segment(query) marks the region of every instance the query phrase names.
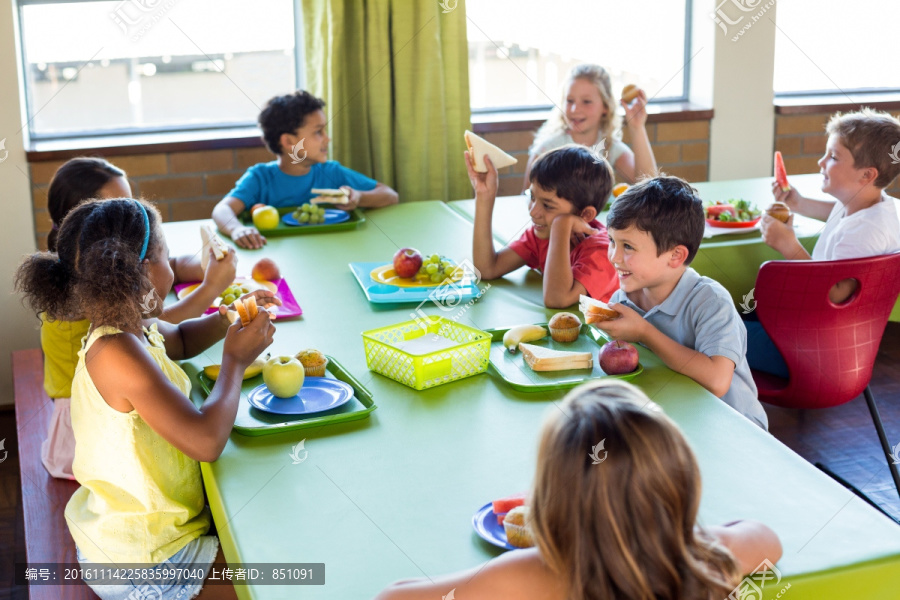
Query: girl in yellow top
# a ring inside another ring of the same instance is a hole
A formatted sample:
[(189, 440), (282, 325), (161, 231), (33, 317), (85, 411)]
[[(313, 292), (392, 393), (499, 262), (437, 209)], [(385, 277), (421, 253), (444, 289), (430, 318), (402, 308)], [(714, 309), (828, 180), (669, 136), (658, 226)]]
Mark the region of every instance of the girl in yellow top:
[[(218, 313), (174, 325), (157, 319), (174, 280), (158, 211), (151, 205), (131, 198), (83, 202), (66, 217), (59, 230), (58, 253), (38, 253), (26, 258), (16, 273), (17, 286), (33, 309), (51, 319), (72, 320), (73, 315), (85, 316), (92, 326), (80, 352), (72, 384), (71, 416), (76, 443), (73, 473), (81, 485), (66, 506), (66, 518), (83, 566), (137, 563), (148, 565), (208, 567), (217, 555), (218, 539), (206, 535), (209, 525), (198, 461), (215, 461), (223, 449), (235, 420), (244, 369), (271, 343), (274, 329), (265, 310), (244, 328), (239, 320), (229, 327), (224, 306)], [(190, 384), (185, 373), (172, 359), (186, 359), (202, 352), (225, 336), (220, 376), (208, 398), (198, 410), (189, 398)], [(183, 579), (152, 588), (158, 598), (192, 598), (202, 588), (203, 579)], [(120, 599), (132, 594), (138, 585), (99, 585), (86, 581), (102, 599)], [(280, 303), (267, 291), (253, 292), (261, 304)]]
[(526, 526), (531, 530), (536, 547), (505, 554), (473, 570), (426, 580), (397, 582), (382, 593), (375, 600), (423, 600), (441, 597), (451, 590), (462, 600), (513, 598), (521, 600), (706, 600), (730, 597), (742, 575), (753, 571), (767, 559), (774, 565), (783, 553), (777, 536), (762, 523), (741, 521), (715, 527), (701, 527), (696, 523), (701, 494), (699, 466), (681, 431), (650, 399), (634, 386), (618, 380), (604, 380), (576, 387), (550, 415), (543, 425)]
[[(70, 415), (70, 389), (82, 340), (89, 329), (89, 321), (82, 319), (66, 321), (48, 319), (41, 314), (41, 343), (44, 354), (44, 387), (47, 395), (55, 401), (47, 436), (42, 446), (42, 462), (53, 477), (73, 479), (72, 468), (74, 445)], [(47, 240), (50, 252), (56, 252), (59, 226), (68, 213), (81, 202), (88, 199), (130, 198), (131, 191), (125, 172), (101, 158), (84, 157), (70, 160), (60, 167), (51, 181), (48, 190), (48, 209), (53, 225)], [(162, 319), (176, 324), (185, 319), (202, 315), (218, 295), (234, 281), (237, 256), (231, 251), (227, 258), (220, 261), (211, 261), (205, 273), (201, 270), (200, 255), (173, 257), (168, 260), (175, 274), (175, 281), (203, 281), (196, 291), (184, 299), (166, 307)]]

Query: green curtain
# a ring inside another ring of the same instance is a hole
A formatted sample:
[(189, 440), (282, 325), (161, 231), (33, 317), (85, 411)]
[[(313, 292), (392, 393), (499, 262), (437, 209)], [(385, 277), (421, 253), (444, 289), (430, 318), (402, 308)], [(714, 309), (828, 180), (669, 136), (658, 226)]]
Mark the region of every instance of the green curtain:
[(326, 101), (332, 158), (397, 190), (401, 201), (463, 199), (472, 196), (463, 158), (465, 129), (471, 129), (468, 78), (468, 53), (464, 0), (454, 6), (454, 0), (408, 0), (302, 0), (307, 90)]

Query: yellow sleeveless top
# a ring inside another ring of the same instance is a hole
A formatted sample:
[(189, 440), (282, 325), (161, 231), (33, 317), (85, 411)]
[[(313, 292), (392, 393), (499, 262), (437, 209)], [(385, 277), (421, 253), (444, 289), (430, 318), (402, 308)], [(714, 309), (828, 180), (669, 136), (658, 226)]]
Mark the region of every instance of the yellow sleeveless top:
[[(100, 327), (93, 331), (78, 354), (79, 359), (72, 385), (71, 417), (76, 443), (73, 472), (80, 485), (66, 506), (65, 515), (71, 534), (78, 547), (88, 560), (99, 563), (144, 563), (157, 564), (169, 558), (190, 542), (208, 531), (210, 524), (209, 512), (205, 505), (199, 462), (188, 457), (151, 429), (136, 412), (122, 413), (109, 406), (95, 387), (85, 366), (85, 356), (92, 344), (101, 336), (122, 333), (113, 327)], [(154, 324), (145, 333), (150, 345), (147, 349), (166, 377), (188, 397), (191, 386), (188, 376), (165, 352), (164, 339)]]
[(49, 398), (62, 398), (71, 396), (71, 385), (78, 360), (78, 352), (82, 345), (82, 340), (87, 334), (91, 323), (87, 320), (73, 321), (50, 321), (41, 313), (41, 345), (44, 355), (44, 388)]

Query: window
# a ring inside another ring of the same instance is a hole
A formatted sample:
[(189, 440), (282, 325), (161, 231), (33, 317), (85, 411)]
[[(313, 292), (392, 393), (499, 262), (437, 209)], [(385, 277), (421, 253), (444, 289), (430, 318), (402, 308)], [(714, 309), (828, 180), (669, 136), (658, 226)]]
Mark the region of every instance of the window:
[(900, 18), (900, 3), (880, 0), (819, 0), (815, 3), (797, 2), (778, 2), (776, 19), (777, 25), (775, 51), (774, 89), (776, 94), (785, 95), (871, 91), (900, 91), (900, 79), (896, 63), (897, 47), (895, 31)]
[(542, 0), (467, 0), (470, 90), (472, 111), (518, 108), (545, 108), (561, 102), (563, 81), (572, 66), (586, 62), (600, 64), (610, 72), (614, 93), (617, 97), (625, 83), (636, 83), (655, 101), (686, 100), (689, 69), (689, 3), (681, 0), (558, 0), (552, 3)]
[(79, 1), (19, 0), (23, 49), (28, 125), (32, 140), (146, 131), (184, 130), (253, 125), (266, 99), (297, 88), (293, 0), (151, 0)]

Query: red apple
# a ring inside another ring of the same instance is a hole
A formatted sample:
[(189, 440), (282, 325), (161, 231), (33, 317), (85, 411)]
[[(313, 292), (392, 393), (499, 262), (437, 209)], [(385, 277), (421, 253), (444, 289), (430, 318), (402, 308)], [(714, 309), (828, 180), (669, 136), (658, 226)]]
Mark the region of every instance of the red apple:
[(402, 248), (396, 252), (393, 258), (393, 265), (395, 273), (402, 278), (411, 278), (416, 276), (423, 263), (423, 258), (419, 251), (413, 248)]
[(637, 369), (639, 362), (639, 357), (637, 349), (628, 342), (618, 340), (606, 343), (601, 349), (598, 357), (600, 366), (605, 373), (609, 375), (614, 375), (630, 373)]
[(280, 270), (275, 262), (269, 258), (262, 258), (253, 266), (251, 275), (254, 280), (261, 281), (273, 281), (281, 278)]
[(267, 206), (266, 204), (258, 203), (252, 206), (250, 210), (251, 216), (252, 216), (255, 211), (260, 208), (263, 208)]

